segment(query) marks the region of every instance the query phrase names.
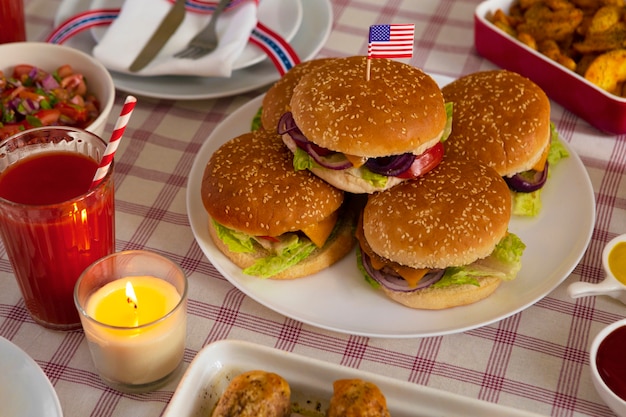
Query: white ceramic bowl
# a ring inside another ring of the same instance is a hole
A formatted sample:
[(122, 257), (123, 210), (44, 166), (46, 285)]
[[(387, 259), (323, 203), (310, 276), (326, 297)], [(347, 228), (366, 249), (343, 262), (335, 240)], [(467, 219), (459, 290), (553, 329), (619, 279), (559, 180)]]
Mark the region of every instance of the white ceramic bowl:
[(591, 344), (589, 357), (592, 381), (596, 390), (602, 399), (618, 417), (626, 417), (626, 401), (612, 391), (602, 378), (597, 366), (596, 360), (597, 360), (598, 349), (607, 336), (619, 328), (626, 326), (626, 319), (622, 319), (609, 325), (600, 331)]
[(20, 42), (14, 43), (0, 44), (0, 70), (9, 73), (17, 64), (27, 64), (39, 67), (47, 71), (52, 71), (61, 66), (67, 64), (71, 65), (75, 71), (82, 73), (86, 78), (88, 90), (95, 94), (100, 103), (100, 115), (86, 129), (106, 140), (103, 136), (105, 127), (113, 107), (115, 96), (115, 87), (111, 76), (107, 69), (98, 61), (86, 53), (66, 46), (41, 42)]

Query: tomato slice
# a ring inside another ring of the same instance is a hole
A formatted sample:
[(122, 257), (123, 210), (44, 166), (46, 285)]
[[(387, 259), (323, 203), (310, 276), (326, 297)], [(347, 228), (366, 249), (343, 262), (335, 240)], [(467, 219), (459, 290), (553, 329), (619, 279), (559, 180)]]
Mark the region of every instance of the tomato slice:
[(443, 142), (438, 142), (437, 144), (430, 148), (420, 155), (416, 156), (410, 167), (405, 171), (396, 176), (399, 178), (407, 179), (420, 177), (431, 170), (439, 164), (443, 158), (444, 154)]

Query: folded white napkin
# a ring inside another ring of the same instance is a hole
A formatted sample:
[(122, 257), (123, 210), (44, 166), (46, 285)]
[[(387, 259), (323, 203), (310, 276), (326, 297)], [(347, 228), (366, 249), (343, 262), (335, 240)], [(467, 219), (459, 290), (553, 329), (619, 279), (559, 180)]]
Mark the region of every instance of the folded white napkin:
[(175, 58), (173, 55), (183, 49), (194, 36), (209, 22), (211, 14), (203, 14), (187, 11), (184, 20), (154, 59), (142, 70), (132, 73), (128, 69), (150, 38), (152, 34), (174, 4), (164, 0), (129, 0), (124, 2), (119, 15), (110, 26), (102, 38), (94, 48), (93, 55), (106, 67), (111, 70), (137, 75), (151, 76), (156, 75), (188, 75), (230, 77), (235, 60), (239, 57), (246, 45), (252, 31), (257, 26), (257, 3), (253, 0), (244, 1), (233, 9), (226, 10), (219, 18), (217, 28), (220, 39), (219, 47), (210, 54), (196, 60)]

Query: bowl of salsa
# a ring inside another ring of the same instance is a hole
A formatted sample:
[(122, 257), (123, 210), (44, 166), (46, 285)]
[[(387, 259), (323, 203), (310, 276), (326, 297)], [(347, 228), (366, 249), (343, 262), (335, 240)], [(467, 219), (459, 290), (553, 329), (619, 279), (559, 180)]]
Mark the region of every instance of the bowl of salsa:
[(101, 63), (86, 53), (66, 46), (41, 42), (17, 42), (0, 45), (0, 55), (2, 59), (0, 66), (0, 140), (27, 129), (46, 126), (69, 126), (87, 130), (102, 137), (114, 103), (115, 89), (111, 75)]

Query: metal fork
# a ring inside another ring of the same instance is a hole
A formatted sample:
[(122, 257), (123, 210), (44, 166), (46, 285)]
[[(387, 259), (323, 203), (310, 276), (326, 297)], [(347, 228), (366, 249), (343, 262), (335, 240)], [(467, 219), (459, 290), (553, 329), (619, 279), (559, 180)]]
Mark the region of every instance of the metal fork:
[(220, 0), (213, 13), (209, 22), (189, 43), (184, 49), (176, 53), (174, 56), (178, 58), (198, 59), (212, 52), (217, 48), (219, 41), (216, 29), (217, 20), (228, 4), (230, 0)]

